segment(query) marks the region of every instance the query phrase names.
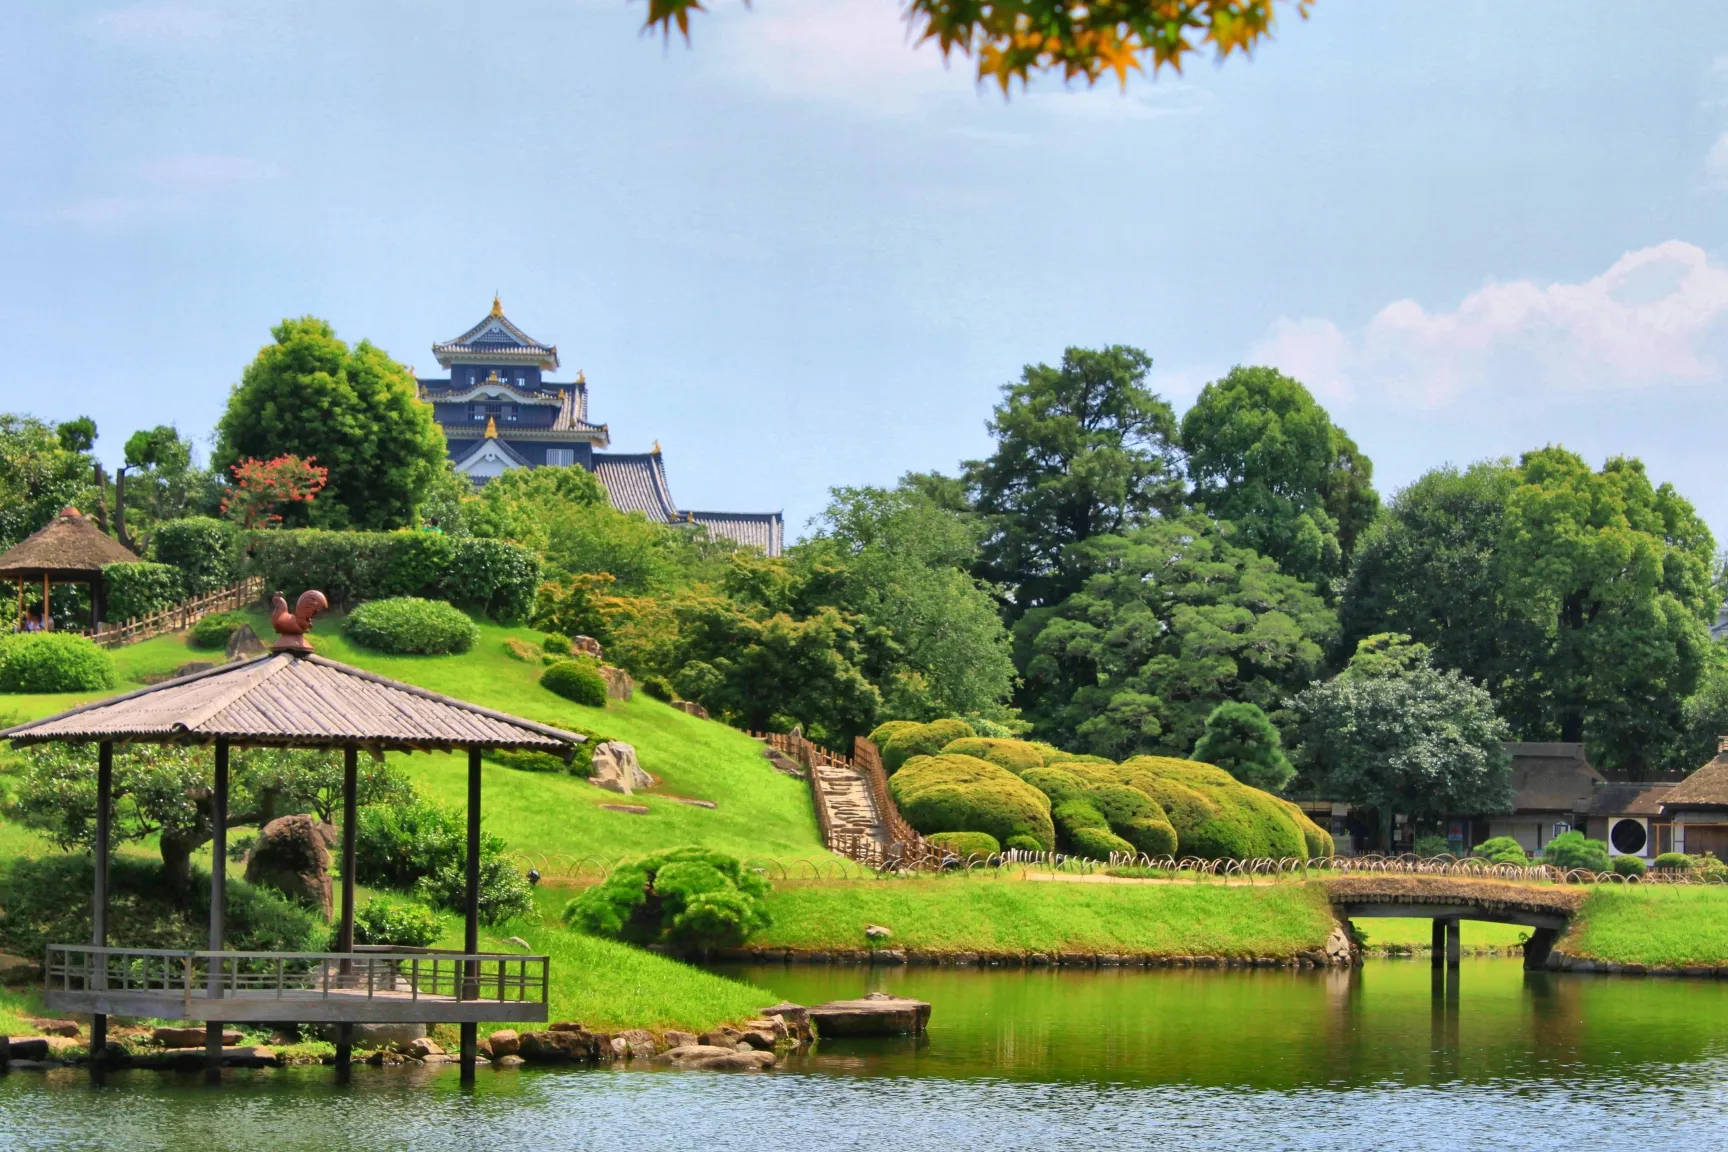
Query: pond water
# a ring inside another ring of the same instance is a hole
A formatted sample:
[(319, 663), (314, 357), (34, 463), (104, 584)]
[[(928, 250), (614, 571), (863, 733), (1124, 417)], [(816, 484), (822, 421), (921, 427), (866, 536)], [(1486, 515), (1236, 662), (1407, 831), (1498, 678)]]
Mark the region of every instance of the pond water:
[(196, 1077), (124, 1072), (95, 1090), (79, 1070), (0, 1079), (0, 1148), (537, 1149), (1178, 1149), (1704, 1149), (1728, 1146), (1728, 982), (1524, 974), (1515, 960), (1475, 959), (1436, 987), (1426, 962), (1375, 960), (1358, 972), (1111, 970), (1098, 972), (754, 967), (724, 969), (804, 1004), (880, 990), (921, 997), (935, 1006), (928, 1038), (823, 1042), (817, 1052), (769, 1075), (571, 1070), (482, 1071), (476, 1090), (461, 1090), (454, 1070), (357, 1070), (351, 1088), (336, 1088), (326, 1068), (231, 1073), (223, 1088), (209, 1089)]

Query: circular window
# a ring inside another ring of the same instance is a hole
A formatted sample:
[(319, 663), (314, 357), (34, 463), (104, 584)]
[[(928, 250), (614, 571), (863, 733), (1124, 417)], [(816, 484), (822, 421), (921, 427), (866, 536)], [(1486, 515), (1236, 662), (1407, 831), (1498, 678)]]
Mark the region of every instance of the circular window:
[(1638, 855), (1643, 852), (1648, 841), (1647, 831), (1642, 821), (1630, 818), (1623, 818), (1614, 823), (1609, 834), (1610, 843), (1618, 853), (1625, 855)]

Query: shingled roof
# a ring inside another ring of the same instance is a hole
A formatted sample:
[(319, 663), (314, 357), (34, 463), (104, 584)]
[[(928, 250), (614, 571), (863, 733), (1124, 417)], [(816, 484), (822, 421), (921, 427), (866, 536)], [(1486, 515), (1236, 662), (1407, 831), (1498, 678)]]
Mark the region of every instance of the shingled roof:
[(46, 526), (0, 556), (0, 578), (24, 579), (43, 575), (88, 578), (97, 576), (105, 564), (138, 562), (140, 558), (89, 522), (76, 508), (67, 507)]
[(323, 748), (358, 746), (381, 751), (496, 747), (563, 753), (586, 740), (583, 736), (408, 685), (317, 656), (279, 652), (183, 677), (7, 729), (0, 736), (21, 744), (52, 742), (133, 741), (204, 744), (222, 738), (239, 745)]
[(1663, 814), (1680, 809), (1711, 808), (1728, 807), (1728, 752), (1722, 752), (1678, 784), (1674, 785), (1662, 800)]
[(505, 362), (529, 362), (552, 371), (558, 367), (557, 346), (543, 344), (529, 336), (504, 316), (499, 299), (495, 297), (490, 314), (457, 338), (435, 344), (432, 350), (440, 365), (447, 368), (458, 359), (480, 356)]
[(608, 493), (614, 507), (626, 512), (643, 512), (651, 521), (666, 522), (682, 519), (670, 493), (662, 457), (659, 452), (637, 454), (593, 453), (593, 473)]
[(769, 556), (780, 556), (783, 545), (783, 516), (779, 513), (742, 513), (693, 511), (685, 514), (689, 520), (706, 528), (712, 536), (729, 539), (746, 546), (756, 547)]

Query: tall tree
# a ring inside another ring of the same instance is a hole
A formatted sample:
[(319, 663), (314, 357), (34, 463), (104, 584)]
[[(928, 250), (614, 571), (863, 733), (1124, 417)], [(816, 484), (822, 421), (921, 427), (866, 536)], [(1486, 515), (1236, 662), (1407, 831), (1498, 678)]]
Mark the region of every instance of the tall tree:
[(0, 550), (8, 548), (47, 525), (67, 504), (90, 504), (95, 468), (89, 451), (95, 440), (95, 424), (84, 417), (56, 427), (25, 415), (0, 413)]
[(988, 427), (998, 444), (990, 458), (966, 463), (966, 477), (987, 527), (979, 575), (1008, 589), (1007, 616), (1012, 620), (1031, 608), (1057, 603), (1080, 589), (1087, 572), (1083, 555), (1072, 547), (1098, 536), (1123, 533), (1180, 503), (1181, 487), (1174, 412), (1170, 405), (1144, 386), (1152, 361), (1145, 352), (1124, 345), (1098, 350), (1067, 348), (1060, 366), (1028, 365), (1018, 383), (1006, 385)]
[(1376, 810), (1380, 825), (1380, 848), (1389, 848), (1393, 814), (1407, 814), (1419, 827), (1435, 825), (1450, 817), (1508, 812), (1513, 802), (1509, 757), (1501, 745), (1510, 734), (1487, 692), (1452, 671), (1434, 669), (1425, 646), (1411, 642), (1409, 636), (1378, 636), (1365, 639), (1350, 664), (1338, 676), (1304, 690), (1291, 703), (1302, 718), (1302, 738), (1296, 756), (1329, 796)]
[(1228, 701), (1217, 706), (1207, 718), (1204, 731), (1193, 752), (1194, 759), (1222, 768), (1244, 784), (1275, 793), (1282, 791), (1297, 773), (1283, 751), (1281, 734), (1261, 709), (1253, 703)]
[(1300, 383), (1269, 367), (1238, 367), (1206, 386), (1181, 422), (1181, 444), (1187, 454), (1194, 501), (1209, 513), (1236, 526), (1240, 542), (1274, 559), (1286, 573), (1328, 591), (1331, 582), (1344, 574), (1358, 537), (1373, 521), (1378, 509), (1370, 462)]
[(1206, 719), (1219, 703), (1234, 700), (1254, 703), (1284, 727), (1295, 719), (1281, 707), (1284, 699), (1316, 676), (1335, 627), (1335, 616), (1310, 586), (1280, 573), (1269, 559), (1234, 542), (1228, 529), (1198, 514), (1156, 521), (1121, 537), (1104, 537), (1079, 545), (1094, 572), (1082, 590), (1053, 607), (1033, 609), (1014, 628), (1025, 667), (1027, 712), (1039, 736), (1065, 747), (1081, 747), (1114, 758), (1143, 752), (1186, 756), (1202, 733)]
[(305, 317), (283, 321), (271, 330), (275, 341), (261, 350), (232, 392), (227, 409), (218, 424), (213, 466), (228, 473), (243, 459), (270, 460), (287, 454), (307, 458), (329, 470), (328, 485), (318, 501), (298, 506), (296, 514), (315, 526), (384, 530), (411, 525), (421, 491), (442, 468), (446, 455), (444, 437), (409, 371), (367, 341), (350, 349), (324, 320)]
[(1499, 547), (1507, 604), (1544, 629), (1551, 640), (1540, 673), (1552, 693), (1553, 725), (1562, 741), (1587, 741), (1599, 766), (1637, 774), (1683, 735), (1683, 702), (1694, 693), (1706, 664), (1717, 604), (1711, 582), (1714, 540), (1692, 506), (1669, 485), (1653, 486), (1639, 460), (1616, 457), (1594, 472), (1577, 454), (1553, 446), (1523, 456), (1520, 483), (1507, 500)]

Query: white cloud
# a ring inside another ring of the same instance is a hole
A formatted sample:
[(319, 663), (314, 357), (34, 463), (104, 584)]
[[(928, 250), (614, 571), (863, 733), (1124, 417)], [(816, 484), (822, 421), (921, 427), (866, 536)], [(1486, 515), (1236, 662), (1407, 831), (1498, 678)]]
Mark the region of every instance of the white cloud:
[(240, 22), (232, 14), (213, 6), (180, 0), (146, 0), (138, 3), (97, 13), (86, 22), (86, 28), (95, 37), (112, 43), (151, 48), (189, 43), (221, 41), (237, 28)]
[(1355, 336), (1326, 318), (1278, 319), (1252, 351), (1252, 361), (1277, 365), (1323, 395), (1338, 400), (1384, 398), (1421, 407), (1438, 407), (1476, 392), (1507, 396), (1545, 391), (1632, 391), (1668, 384), (1719, 381), (1728, 347), (1728, 272), (1693, 244), (1672, 240), (1622, 256), (1603, 273), (1583, 283), (1539, 285), (1531, 281), (1492, 282), (1464, 298), (1455, 309), (1431, 312), (1409, 298), (1388, 304)]

